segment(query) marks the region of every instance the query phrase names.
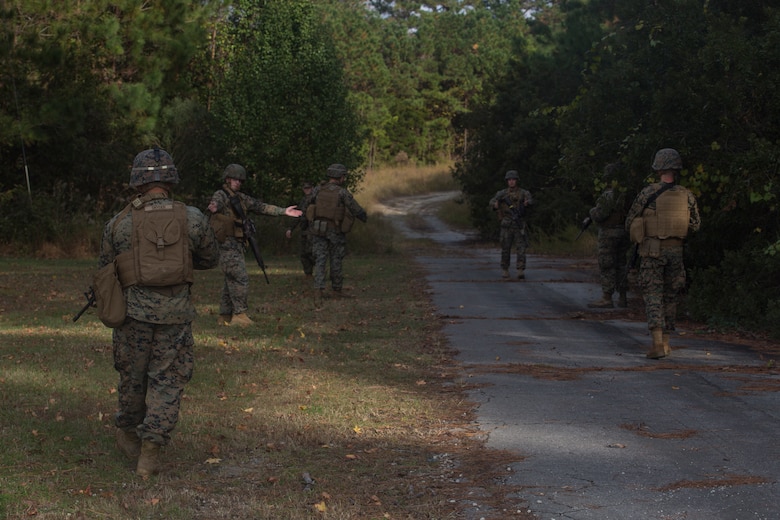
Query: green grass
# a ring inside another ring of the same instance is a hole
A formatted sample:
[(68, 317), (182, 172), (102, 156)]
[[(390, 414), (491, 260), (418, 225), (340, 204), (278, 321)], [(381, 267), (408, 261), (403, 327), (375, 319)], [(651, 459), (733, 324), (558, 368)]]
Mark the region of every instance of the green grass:
[[(257, 325), (243, 330), (216, 325), (217, 304), (222, 281), (220, 271), (197, 272), (194, 293), (199, 316), (194, 325), (197, 345), (195, 376), (185, 391), (181, 420), (163, 456), (163, 473), (145, 482), (134, 475), (132, 465), (113, 447), (116, 375), (112, 366), (111, 332), (100, 324), (91, 309), (75, 324), (70, 320), (83, 303), (81, 295), (94, 266), (94, 261), (0, 260), (0, 443), (0, 510), (6, 518), (190, 519), (195, 518), (455, 518), (455, 506), (442, 495), (423, 492), (447, 471), (431, 460), (431, 453), (463, 449), (440, 444), (443, 431), (466, 412), (459, 396), (442, 388), (451, 367), (414, 266), (401, 254), (353, 255), (346, 260), (346, 289), (354, 298), (328, 301), (321, 312), (312, 306), (310, 282), (303, 278), (294, 255), (266, 257), (271, 285), (266, 285), (258, 268), (251, 268), (250, 315)], [(317, 480), (312, 490), (304, 490), (303, 472)]]
[[(485, 450), (449, 352), (421, 275), (407, 251), (412, 245), (370, 208), (380, 195), (421, 193), (421, 186), (448, 186), (447, 169), (421, 172), (374, 175), (372, 195), (362, 190), (358, 199), (369, 209), (369, 224), (357, 223), (349, 238), (351, 253), (345, 261), (345, 290), (353, 298), (327, 301), (323, 311), (313, 307), (311, 281), (304, 278), (297, 258), (297, 240), (284, 240), (285, 219), (257, 218), (270, 286), (250, 259), (250, 316), (257, 324), (244, 330), (215, 324), (223, 275), (217, 270), (196, 273), (193, 297), (200, 316), (195, 320), (196, 360), (194, 377), (186, 388), (179, 423), (162, 455), (162, 474), (142, 481), (114, 445), (117, 376), (112, 365), (111, 333), (89, 309), (76, 324), (71, 319), (84, 303), (83, 294), (94, 271), (95, 259), (72, 260), (0, 259), (0, 444), (0, 517), (15, 520), (27, 519), (275, 519), (455, 519), (473, 488), (480, 487), (481, 501), (499, 504), (513, 491), (497, 477), (514, 456)], [(464, 204), (452, 203), (447, 219), (463, 219)], [(307, 488), (304, 473), (315, 479)]]

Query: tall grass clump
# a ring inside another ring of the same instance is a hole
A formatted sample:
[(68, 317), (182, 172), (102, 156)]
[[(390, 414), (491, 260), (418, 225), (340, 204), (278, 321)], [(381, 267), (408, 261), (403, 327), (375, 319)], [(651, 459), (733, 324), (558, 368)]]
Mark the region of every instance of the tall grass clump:
[(451, 174), (451, 167), (445, 163), (440, 165), (420, 166), (386, 167), (374, 169), (367, 172), (357, 191), (356, 197), (368, 210), (373, 204), (397, 197), (461, 189)]

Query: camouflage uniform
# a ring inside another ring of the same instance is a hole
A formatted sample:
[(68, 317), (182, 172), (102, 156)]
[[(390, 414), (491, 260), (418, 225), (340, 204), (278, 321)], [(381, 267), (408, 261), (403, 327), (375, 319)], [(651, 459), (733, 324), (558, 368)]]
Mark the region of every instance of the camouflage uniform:
[[(246, 241), (241, 230), (237, 230), (238, 236), (228, 236), (220, 245), (220, 266), (225, 276), (220, 302), (219, 314), (226, 316), (244, 314), (248, 309), (249, 277), (247, 271), (245, 258), (246, 254)], [(236, 192), (239, 198), (245, 214), (253, 213), (271, 216), (280, 216), (285, 215), (285, 208), (264, 203), (241, 192)], [(233, 193), (228, 186), (224, 185), (222, 189), (215, 192), (211, 200), (217, 204), (217, 212), (235, 219), (229, 199)]]
[[(639, 283), (642, 289), (649, 330), (660, 328), (665, 331), (671, 331), (675, 329), (677, 302), (679, 292), (685, 287), (686, 275), (683, 260), (683, 240), (671, 239), (662, 239), (658, 255), (645, 253), (640, 246), (640, 260)], [(632, 221), (648, 210), (655, 211), (657, 202), (653, 200), (644, 211), (644, 206), (648, 199), (662, 187), (663, 183), (654, 183), (644, 188), (633, 202), (628, 212), (625, 223), (625, 229), (629, 231)], [(686, 195), (689, 214), (688, 233), (697, 231), (700, 227), (700, 216), (695, 196), (685, 187), (674, 184), (667, 191), (682, 192)]]
[[(299, 255), (303, 270), (305, 275), (309, 276), (313, 275), (316, 258), (312, 249), (312, 244), (308, 232), (308, 222), (304, 216), (296, 219), (288, 230), (291, 234), (299, 226), (301, 230), (300, 243), (300, 251)], [(298, 209), (305, 212), (313, 196), (313, 191), (301, 198), (298, 204)], [(304, 188), (311, 187), (311, 184), (305, 182)]]
[[(193, 347), (192, 322), (196, 315), (189, 284), (170, 287), (148, 287), (133, 285), (126, 288), (127, 318), (121, 326), (113, 329), (114, 365), (119, 374), (118, 395), (119, 408), (115, 420), (117, 427), (124, 432), (136, 431), (140, 439), (159, 445), (167, 444), (178, 419), (181, 398), (185, 385), (190, 379), (193, 369)], [(197, 208), (187, 206), (187, 232), (194, 269), (209, 269), (218, 266), (219, 256), (218, 244), (207, 219)], [(102, 234), (99, 268), (109, 264), (121, 253), (132, 249), (132, 211), (123, 211), (112, 218), (106, 225)], [(144, 196), (145, 204), (152, 207), (170, 203), (171, 199), (164, 193)]]
[(627, 284), (626, 267), (627, 255), (630, 245), (629, 238), (624, 226), (626, 213), (625, 194), (619, 192), (614, 188), (608, 188), (598, 198), (595, 207), (591, 208), (589, 215), (592, 221), (598, 225), (598, 262), (603, 296), (604, 300), (602, 304), (608, 300), (607, 306), (611, 307), (612, 294), (617, 291), (620, 296), (620, 305), (625, 306)]
[[(320, 237), (310, 231), (309, 237), (315, 258), (314, 277), (315, 289), (324, 290), (326, 285), (326, 263), (329, 263), (331, 285), (333, 290), (339, 292), (343, 286), (343, 260), (346, 255), (346, 234), (330, 224), (325, 235)], [(342, 171), (346, 174), (346, 168), (341, 165), (331, 165), (328, 170), (331, 177), (330, 182), (316, 187), (312, 194), (311, 203), (316, 205), (318, 195), (326, 191), (338, 191), (338, 203), (354, 216), (365, 223), (367, 217), (365, 210), (356, 202), (351, 193), (340, 185), (338, 173)]]
[(686, 275), (683, 260), (683, 247), (685, 238), (700, 228), (700, 217), (696, 198), (689, 190), (674, 183), (682, 167), (682, 158), (676, 149), (664, 148), (655, 153), (652, 169), (660, 176), (660, 182), (648, 186), (641, 191), (630, 207), (625, 222), (625, 228), (629, 233), (631, 241), (638, 244), (638, 251), (641, 258), (639, 280), (643, 293), (648, 324), (652, 338), (652, 345), (645, 356), (650, 359), (658, 359), (671, 355), (670, 336), (675, 327), (678, 292), (684, 288)]
[[(523, 273), (526, 267), (526, 255), (529, 244), (526, 221), (524, 215), (527, 207), (533, 203), (530, 192), (517, 186), (499, 190), (490, 201), (489, 205), (492, 209), (497, 211), (500, 224), (500, 236), (501, 254), (500, 265), (506, 276), (511, 263), (511, 255), (513, 246), (515, 247), (516, 259), (516, 267), (520, 278), (524, 277)], [(506, 174), (505, 180), (518, 179), (517, 171), (511, 170)], [(519, 219), (512, 219), (512, 208), (519, 209), (522, 215)]]

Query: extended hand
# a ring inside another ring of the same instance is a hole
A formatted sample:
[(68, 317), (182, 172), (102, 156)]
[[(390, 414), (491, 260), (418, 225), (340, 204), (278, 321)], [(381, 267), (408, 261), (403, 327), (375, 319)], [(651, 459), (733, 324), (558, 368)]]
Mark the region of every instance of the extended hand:
[(285, 214), (288, 216), (296, 218), (301, 216), (303, 213), (301, 210), (297, 209), (297, 206), (290, 206), (285, 209)]

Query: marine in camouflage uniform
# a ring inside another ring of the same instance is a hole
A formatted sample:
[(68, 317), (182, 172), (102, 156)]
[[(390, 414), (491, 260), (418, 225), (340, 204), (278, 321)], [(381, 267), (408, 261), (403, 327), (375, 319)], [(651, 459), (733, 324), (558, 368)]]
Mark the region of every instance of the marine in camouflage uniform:
[(508, 188), (498, 191), (490, 201), (489, 206), (492, 210), (497, 211), (500, 225), (501, 258), (500, 263), (503, 278), (509, 278), (509, 269), (511, 262), (512, 247), (515, 247), (517, 275), (517, 279), (525, 279), (526, 255), (529, 244), (525, 214), (528, 206), (532, 204), (533, 200), (530, 192), (518, 186), (519, 176), (516, 170), (510, 170), (504, 175)]
[[(631, 233), (631, 240), (639, 243), (640, 266), (639, 283), (642, 289), (648, 325), (652, 335), (652, 347), (647, 354), (647, 358), (656, 359), (668, 356), (671, 352), (669, 337), (675, 326), (678, 294), (685, 287), (686, 275), (683, 260), (683, 245), (686, 237), (700, 228), (700, 214), (695, 196), (687, 189), (674, 183), (682, 167), (682, 159), (676, 150), (668, 148), (657, 151), (652, 167), (660, 177), (660, 182), (645, 187), (634, 200), (628, 212), (624, 228)], [(640, 218), (636, 225), (632, 230), (632, 223)], [(636, 235), (637, 229), (641, 230), (641, 237)]]
[[(128, 457), (138, 457), (136, 472), (145, 477), (156, 472), (159, 447), (167, 444), (178, 419), (182, 394), (193, 372), (194, 343), (191, 324), (197, 313), (192, 302), (189, 282), (172, 286), (158, 287), (131, 285), (124, 289), (127, 307), (127, 316), (123, 324), (113, 329), (113, 347), (114, 365), (119, 374), (118, 395), (119, 407), (115, 419), (118, 446)], [(165, 151), (156, 148), (142, 152), (135, 157), (129, 185), (140, 192), (133, 204), (139, 209), (152, 210), (171, 204), (170, 188), (180, 180), (172, 159)], [(186, 206), (186, 237), (194, 269), (209, 269), (217, 266), (219, 259), (218, 244), (207, 219), (197, 208)], [(133, 250), (133, 212), (128, 208), (113, 217), (106, 225), (102, 234), (99, 267), (111, 264), (121, 253)]]
[(597, 200), (595, 206), (589, 210), (589, 219), (598, 225), (598, 262), (602, 292), (602, 299), (591, 303), (588, 307), (601, 308), (610, 308), (614, 306), (612, 298), (614, 293), (618, 293), (618, 307), (627, 307), (627, 255), (630, 245), (628, 234), (624, 227), (627, 207), (625, 192), (620, 190), (614, 178), (614, 165), (610, 165), (604, 179), (612, 182), (611, 186), (604, 190)]
[[(332, 289), (337, 296), (341, 295), (343, 287), (343, 260), (346, 255), (346, 234), (342, 225), (343, 219), (356, 218), (364, 222), (368, 221), (366, 211), (355, 200), (350, 192), (342, 186), (347, 174), (346, 166), (334, 163), (327, 168), (328, 182), (315, 188), (307, 213), (309, 236), (315, 258), (314, 276), (315, 298), (315, 305), (321, 304), (326, 284), (326, 265), (329, 264), (329, 272)], [(333, 201), (333, 207), (325, 208), (325, 200)], [(334, 217), (335, 212), (340, 216)]]
[[(312, 249), (312, 245), (308, 235), (308, 222), (304, 216), (295, 220), (291, 226), (286, 231), (286, 236), (289, 240), (296, 228), (300, 227), (301, 231), (299, 256), (305, 276), (313, 276), (313, 272), (315, 263), (315, 257)], [(307, 207), (313, 196), (313, 187), (312, 183), (307, 181), (302, 184), (302, 189), (304, 194), (298, 204), (298, 209), (305, 213)]]
[(283, 216), (300, 217), (302, 213), (294, 205), (286, 208), (264, 203), (240, 191), (241, 183), (246, 180), (246, 170), (239, 164), (229, 164), (223, 172), (224, 185), (213, 194), (208, 209), (212, 214), (211, 222), (220, 241), (220, 266), (225, 276), (220, 302), (218, 323), (224, 325), (245, 326), (254, 323), (247, 315), (248, 306), (249, 278), (245, 260), (247, 243), (244, 233), (242, 221), (233, 209), (229, 199), (234, 196), (238, 196), (244, 215), (248, 217), (250, 212), (269, 216)]

